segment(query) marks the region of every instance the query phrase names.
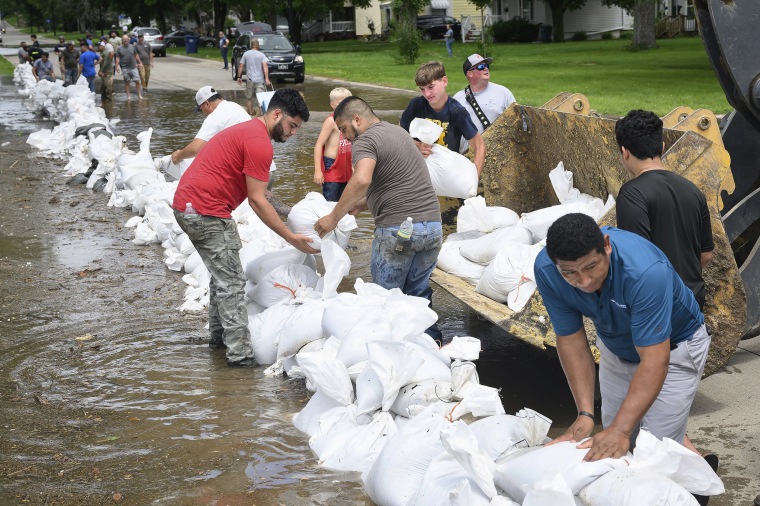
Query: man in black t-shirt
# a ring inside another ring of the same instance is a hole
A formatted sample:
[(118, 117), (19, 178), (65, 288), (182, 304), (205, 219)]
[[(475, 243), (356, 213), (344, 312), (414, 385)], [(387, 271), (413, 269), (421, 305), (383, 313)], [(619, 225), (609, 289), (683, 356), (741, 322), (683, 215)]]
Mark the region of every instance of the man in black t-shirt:
[[(485, 143), (465, 108), (447, 94), (446, 89), (448, 81), (443, 64), (437, 60), (421, 64), (415, 75), (415, 81), (422, 95), (411, 100), (402, 114), (399, 125), (409, 132), (411, 121), (416, 118), (427, 119), (437, 124), (443, 128), (443, 132), (437, 143), (448, 147), (451, 151), (460, 152), (461, 138), (466, 139), (473, 151), (473, 161), (480, 177), (485, 161)], [(431, 153), (431, 146), (415, 140), (416, 145), (426, 159)]]
[[(702, 269), (711, 259), (714, 247), (709, 212), (704, 194), (691, 181), (664, 168), (661, 158), (664, 149), (662, 121), (652, 112), (634, 109), (617, 122), (615, 129), (616, 139), (620, 149), (623, 167), (635, 178), (621, 186), (616, 203), (617, 227), (633, 232), (649, 240), (664, 252), (674, 269), (693, 293), (702, 311), (705, 300), (705, 290)], [(705, 460), (717, 471), (718, 457), (713, 454), (705, 454)], [(684, 438), (684, 446), (699, 454), (687, 434)], [(708, 496), (695, 496), (700, 505), (707, 504)]]
[(635, 178), (621, 186), (616, 203), (617, 223), (619, 228), (633, 232), (651, 241), (665, 253), (676, 271), (694, 294), (701, 309), (705, 306), (705, 290), (702, 269), (711, 259), (714, 247), (709, 212), (704, 194), (689, 180), (668, 170), (662, 165), (661, 156), (664, 148), (662, 122), (654, 113), (635, 109), (616, 123), (615, 134), (621, 153), (623, 166)]

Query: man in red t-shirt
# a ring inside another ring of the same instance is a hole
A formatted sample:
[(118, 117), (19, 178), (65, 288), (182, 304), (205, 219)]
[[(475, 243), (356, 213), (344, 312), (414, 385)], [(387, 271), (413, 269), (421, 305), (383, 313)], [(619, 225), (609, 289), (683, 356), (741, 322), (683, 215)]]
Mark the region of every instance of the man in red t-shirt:
[(178, 224), (188, 235), (210, 273), (209, 296), (209, 312), (210, 348), (227, 348), (228, 366), (255, 366), (248, 327), (248, 316), (244, 301), (245, 280), (239, 254), (242, 244), (231, 212), (247, 198), (252, 209), (267, 226), (302, 252), (317, 253), (309, 244), (310, 240), (307, 236), (292, 233), (281, 220), (266, 196), (273, 153), (272, 141), (285, 143), (309, 117), (309, 111), (301, 95), (295, 89), (283, 88), (274, 93), (265, 115), (230, 127), (215, 135), (200, 151), (179, 182), (172, 205)]

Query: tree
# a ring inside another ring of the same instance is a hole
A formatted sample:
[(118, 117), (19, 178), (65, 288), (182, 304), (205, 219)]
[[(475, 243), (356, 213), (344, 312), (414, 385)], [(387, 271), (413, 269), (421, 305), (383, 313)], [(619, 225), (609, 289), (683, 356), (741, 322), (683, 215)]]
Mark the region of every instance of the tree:
[(421, 46), (421, 39), (420, 34), (417, 28), (417, 15), (425, 6), (429, 4), (429, 0), (394, 0), (393, 7), (398, 17), (398, 22), (396, 26), (395, 35), (398, 39), (398, 45), (401, 58), (404, 63), (411, 64), (415, 63), (419, 55), (419, 51)]
[(601, 0), (604, 5), (621, 7), (634, 16), (634, 28), (631, 46), (638, 49), (651, 49), (656, 47), (655, 25), (656, 17), (656, 0)]
[(544, 4), (548, 4), (551, 10), (554, 36), (554, 42), (564, 42), (564, 16), (565, 12), (578, 10), (585, 5), (586, 0), (546, 0)]
[(480, 10), (481, 16), (481, 41), (483, 48), (483, 56), (487, 56), (486, 32), (484, 10), (492, 5), (492, 0), (468, 0), (468, 2), (476, 6)]

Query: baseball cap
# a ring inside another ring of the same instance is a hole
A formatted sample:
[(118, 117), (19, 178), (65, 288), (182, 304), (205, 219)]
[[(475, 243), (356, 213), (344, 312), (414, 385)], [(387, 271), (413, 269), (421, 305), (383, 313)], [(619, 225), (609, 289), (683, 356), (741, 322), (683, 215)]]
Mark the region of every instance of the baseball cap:
[(100, 46), (104, 47), (106, 46), (106, 42), (105, 41), (101, 41), (99, 45)]
[(70, 45), (74, 46), (75, 44), (76, 43), (72, 41), (68, 41), (67, 43), (66, 41), (66, 45)]
[(197, 106), (197, 111), (199, 111), (202, 104), (206, 101), (211, 97), (219, 93), (211, 86), (204, 86), (198, 90), (195, 97)]
[(489, 64), (491, 64), (493, 60), (492, 58), (485, 58), (478, 54), (472, 54), (467, 58), (463, 64), (463, 71), (465, 75), (472, 67), (477, 65), (482, 62)]
[(99, 38), (101, 39), (99, 40), (104, 41), (108, 40), (108, 37), (104, 35)]

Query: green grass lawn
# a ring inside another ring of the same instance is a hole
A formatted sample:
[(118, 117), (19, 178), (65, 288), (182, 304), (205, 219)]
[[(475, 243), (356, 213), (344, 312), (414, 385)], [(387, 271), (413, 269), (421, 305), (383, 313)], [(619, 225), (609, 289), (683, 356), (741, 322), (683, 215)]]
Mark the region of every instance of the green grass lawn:
[(14, 71), (15, 67), (8, 59), (4, 57), (0, 57), (0, 75), (8, 75), (12, 76)]
[[(561, 44), (494, 44), (491, 56), (495, 59), (491, 71), (491, 81), (508, 86), (520, 103), (537, 106), (542, 105), (560, 92), (566, 91), (582, 93), (588, 97), (592, 107), (602, 114), (622, 115), (635, 108), (649, 109), (662, 116), (679, 105), (709, 109), (717, 113), (726, 113), (731, 109), (710, 65), (700, 37), (658, 41), (659, 48), (647, 51), (633, 51), (627, 48), (628, 40), (569, 42)], [(415, 90), (414, 76), (417, 66), (399, 63), (395, 45), (390, 42), (338, 41), (306, 43), (302, 46), (308, 74)], [(463, 60), (477, 48), (474, 44), (454, 44), (454, 58), (448, 59), (443, 41), (424, 43), (418, 62), (440, 59), (447, 67), (450, 95), (463, 88), (467, 83), (461, 68)]]

